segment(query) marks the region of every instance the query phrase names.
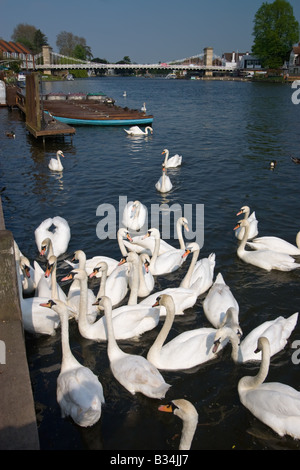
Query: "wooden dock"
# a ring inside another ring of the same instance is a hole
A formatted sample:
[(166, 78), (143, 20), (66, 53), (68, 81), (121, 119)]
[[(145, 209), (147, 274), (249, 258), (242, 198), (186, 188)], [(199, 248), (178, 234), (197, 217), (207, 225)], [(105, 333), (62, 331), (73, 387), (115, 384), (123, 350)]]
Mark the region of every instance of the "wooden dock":
[(42, 109), (42, 103), (40, 99), (39, 84), (39, 73), (34, 73), (26, 77), (26, 96), (19, 87), (7, 87), (7, 105), (11, 107), (15, 106), (23, 112), (25, 116), (26, 127), (31, 134), (36, 138), (42, 137), (43, 141), (47, 137), (64, 136), (68, 135), (73, 136), (77, 131), (69, 125), (52, 118)]

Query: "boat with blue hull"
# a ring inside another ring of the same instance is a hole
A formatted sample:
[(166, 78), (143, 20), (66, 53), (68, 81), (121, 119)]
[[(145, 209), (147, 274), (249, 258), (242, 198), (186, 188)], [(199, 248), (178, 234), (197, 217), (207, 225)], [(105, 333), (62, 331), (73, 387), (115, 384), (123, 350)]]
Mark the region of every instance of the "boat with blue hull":
[(61, 122), (72, 125), (86, 125), (109, 126), (140, 125), (151, 125), (153, 122), (153, 117), (140, 110), (119, 107), (115, 105), (115, 101), (102, 93), (93, 93), (89, 94), (79, 93), (74, 94), (52, 93), (43, 97), (43, 111), (55, 119)]

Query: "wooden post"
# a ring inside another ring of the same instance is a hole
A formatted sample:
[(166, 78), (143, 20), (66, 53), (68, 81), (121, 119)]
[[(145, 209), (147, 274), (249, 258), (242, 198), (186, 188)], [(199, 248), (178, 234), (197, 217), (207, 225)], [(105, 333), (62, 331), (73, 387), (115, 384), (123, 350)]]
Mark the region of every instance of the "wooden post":
[(37, 131), (41, 130), (41, 108), (40, 103), (39, 80), (39, 73), (32, 73), (26, 77), (26, 124), (32, 128), (37, 130)]

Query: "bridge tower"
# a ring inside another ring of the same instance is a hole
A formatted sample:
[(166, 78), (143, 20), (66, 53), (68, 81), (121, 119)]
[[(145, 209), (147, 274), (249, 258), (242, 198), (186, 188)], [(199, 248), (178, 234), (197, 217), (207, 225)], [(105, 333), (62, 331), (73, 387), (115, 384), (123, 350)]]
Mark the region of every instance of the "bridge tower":
[[(43, 63), (46, 66), (51, 64), (51, 57), (52, 49), (50, 46), (46, 45), (44, 45), (43, 47), (42, 45)], [(51, 70), (44, 69), (44, 74), (51, 75)]]
[[(213, 48), (211, 47), (207, 47), (205, 48), (204, 49), (204, 65), (210, 67), (213, 65)], [(213, 72), (210, 70), (205, 70), (205, 76), (212, 76)]]

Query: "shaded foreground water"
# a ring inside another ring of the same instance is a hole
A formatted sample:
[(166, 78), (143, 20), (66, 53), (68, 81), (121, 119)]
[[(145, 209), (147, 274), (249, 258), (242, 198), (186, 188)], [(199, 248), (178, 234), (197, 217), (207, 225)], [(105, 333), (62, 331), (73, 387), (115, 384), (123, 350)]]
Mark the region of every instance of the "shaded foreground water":
[[(243, 263), (236, 255), (237, 243), (233, 230), (237, 220), (236, 213), (245, 204), (255, 211), (259, 222), (259, 235), (276, 235), (294, 243), (299, 227), (300, 200), (299, 196), (300, 168), (291, 161), (290, 155), (299, 156), (299, 107), (291, 102), (292, 90), (289, 85), (129, 78), (99, 78), (43, 84), (43, 91), (92, 92), (102, 91), (115, 99), (118, 105), (139, 108), (146, 102), (147, 112), (154, 115), (154, 135), (136, 139), (128, 137), (122, 128), (78, 127), (74, 138), (47, 140), (45, 146), (31, 137), (18, 110), (0, 109), (0, 164), (3, 207), (7, 229), (11, 230), (20, 248), (32, 260), (37, 259), (44, 267), (44, 260), (39, 256), (34, 238), (34, 230), (45, 218), (60, 215), (68, 221), (72, 234), (67, 253), (58, 260), (58, 281), (70, 270), (64, 259), (71, 259), (75, 250), (83, 249), (88, 258), (103, 253), (118, 260), (120, 253), (116, 238), (98, 239), (96, 230), (101, 218), (95, 214), (100, 204), (110, 204), (116, 209), (116, 230), (119, 226), (119, 196), (126, 196), (128, 200), (139, 199), (151, 211), (151, 204), (178, 204), (182, 210), (192, 207), (191, 227), (196, 228), (196, 204), (204, 206), (204, 241), (199, 258), (216, 253), (215, 277), (220, 271), (240, 305), (240, 323), (245, 337), (256, 325), (281, 315), (286, 317), (299, 310), (299, 288), (300, 272), (267, 272)], [(54, 337), (36, 337), (26, 333), (26, 345), (36, 409), (41, 449), (177, 450), (182, 423), (178, 418), (158, 411), (159, 401), (140, 395), (132, 396), (112, 377), (106, 351), (107, 343), (97, 343), (81, 338), (75, 321), (70, 321), (70, 343), (75, 356), (94, 371), (103, 385), (106, 402), (99, 422), (91, 428), (82, 429), (66, 418), (62, 420), (56, 398), (56, 383), (61, 361), (60, 329)], [(194, 404), (199, 414), (199, 422), (191, 449), (299, 449), (299, 442), (287, 437), (281, 438), (251, 415), (240, 403), (236, 385), (242, 376), (257, 374), (258, 364), (235, 365), (230, 357), (231, 349), (229, 345), (215, 360), (191, 370), (161, 373), (172, 386), (165, 399), (186, 398)], [(299, 365), (292, 361), (292, 342), (300, 338), (299, 322), (286, 348), (272, 358), (267, 381), (277, 381), (288, 384), (299, 390)], [(163, 198), (154, 188), (161, 173), (162, 153), (163, 148), (183, 155), (183, 166), (168, 173), (173, 183), (173, 190)], [(210, 325), (203, 312), (202, 295), (194, 307), (175, 319), (170, 338), (186, 330)], [(134, 340), (120, 341), (119, 345), (125, 351), (146, 355), (162, 324), (163, 319), (157, 328)], [(159, 276), (156, 280), (156, 290), (169, 286), (178, 286), (187, 269), (190, 259), (173, 275)], [(65, 153), (63, 175), (52, 174), (47, 163), (59, 148)], [(5, 137), (6, 130), (15, 130), (15, 140)], [(275, 171), (270, 170), (269, 162), (274, 159), (278, 162)], [(96, 294), (98, 281), (89, 283)], [(178, 242), (172, 238), (169, 242), (178, 247)]]

